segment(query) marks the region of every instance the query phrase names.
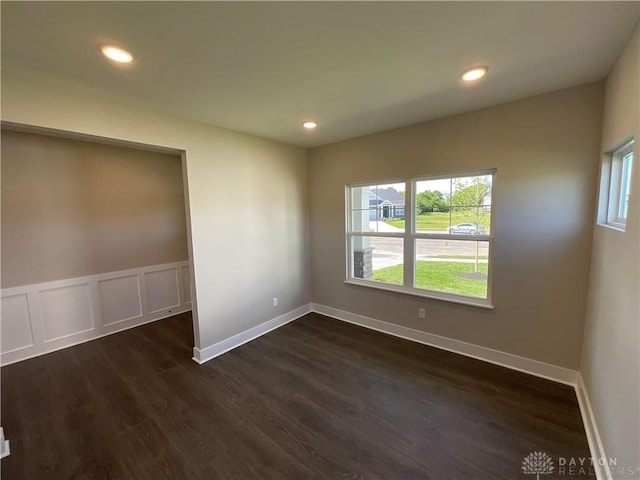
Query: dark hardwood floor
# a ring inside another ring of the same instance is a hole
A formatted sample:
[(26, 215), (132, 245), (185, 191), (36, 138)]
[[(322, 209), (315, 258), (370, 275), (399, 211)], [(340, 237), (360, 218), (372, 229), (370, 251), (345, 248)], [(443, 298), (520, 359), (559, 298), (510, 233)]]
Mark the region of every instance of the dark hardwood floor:
[(482, 362), (381, 334), (312, 313), (199, 367), (191, 360), (192, 330), (190, 314), (184, 314), (67, 349), (2, 368), (2, 425), (11, 444), (11, 455), (1, 461), (2, 479), (254, 479), (307, 478), (430, 479), (533, 479), (521, 470), (523, 457), (533, 451), (544, 451), (555, 460), (556, 470), (539, 478), (578, 478), (558, 471), (557, 457), (590, 457), (574, 391), (569, 387)]

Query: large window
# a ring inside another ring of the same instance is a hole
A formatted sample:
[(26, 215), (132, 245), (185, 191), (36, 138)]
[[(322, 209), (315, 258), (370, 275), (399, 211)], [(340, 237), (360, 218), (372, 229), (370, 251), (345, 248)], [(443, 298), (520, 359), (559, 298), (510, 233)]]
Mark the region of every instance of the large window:
[(494, 174), (493, 170), (455, 175), (407, 179), (396, 181), (351, 185), (347, 186), (347, 237), (348, 253), (347, 282), (429, 297), (482, 306), (491, 306), (491, 258), (493, 235), (491, 210)]
[(633, 156), (633, 140), (609, 154), (603, 162), (601, 177), (601, 186), (598, 219), (600, 224), (625, 231), (632, 180)]

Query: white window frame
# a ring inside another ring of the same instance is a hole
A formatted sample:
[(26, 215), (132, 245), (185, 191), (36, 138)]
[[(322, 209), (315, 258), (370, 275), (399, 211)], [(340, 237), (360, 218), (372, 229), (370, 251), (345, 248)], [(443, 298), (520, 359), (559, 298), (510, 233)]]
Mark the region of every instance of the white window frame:
[[(626, 183), (633, 180), (632, 171), (625, 175), (626, 168), (633, 170), (634, 156), (634, 139), (625, 143), (620, 147), (608, 153), (603, 162), (601, 176), (600, 198), (598, 216), (598, 224), (621, 231), (625, 231), (626, 227), (627, 218), (621, 215), (622, 207), (625, 202), (623, 195), (629, 185)], [(624, 164), (630, 159), (628, 165)]]
[[(495, 212), (494, 192), (497, 173), (496, 168), (477, 171), (463, 172), (407, 178), (378, 180), (349, 184), (345, 186), (346, 254), (346, 276), (345, 283), (451, 302), (461, 304), (493, 309), (492, 295), (494, 226)], [(437, 233), (416, 232), (415, 217), (417, 210), (414, 194), (417, 182), (430, 180), (451, 179), (474, 176), (485, 176), (492, 175), (491, 202), (491, 220), (488, 234), (476, 234), (471, 237), (464, 234), (452, 234), (447, 232)], [(420, 239), (444, 239), (470, 241), (486, 241), (488, 245), (487, 299), (424, 289), (415, 287), (415, 258), (416, 242)], [(351, 189), (356, 187), (395, 184), (405, 183), (405, 203), (404, 210), (405, 228), (404, 232), (374, 232), (352, 231), (352, 200)], [(354, 277), (354, 264), (352, 244), (354, 237), (367, 237), (380, 237), (399, 238), (403, 239), (403, 264), (404, 280), (403, 285), (397, 285)]]

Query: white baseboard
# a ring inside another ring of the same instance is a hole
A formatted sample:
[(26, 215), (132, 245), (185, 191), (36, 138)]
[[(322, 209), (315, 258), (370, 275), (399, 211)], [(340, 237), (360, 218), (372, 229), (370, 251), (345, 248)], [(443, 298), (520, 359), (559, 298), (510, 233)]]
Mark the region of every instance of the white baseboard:
[(191, 310), (190, 268), (188, 261), (148, 266), (126, 270), (2, 289), (1, 296), (0, 348), (2, 365), (6, 365), (89, 341), (127, 329)]
[(210, 346), (200, 349), (194, 347), (193, 352), (193, 359), (197, 364), (202, 364), (233, 349), (238, 347), (267, 333), (307, 314), (311, 312), (311, 305), (307, 304), (298, 308), (251, 328)]
[(340, 320), (391, 335), (491, 363), (554, 381), (572, 386), (576, 385), (578, 372), (573, 370), (508, 353), (421, 331), (405, 327), (323, 305), (312, 303), (312, 311)]
[(582, 375), (578, 372), (577, 381), (575, 388), (577, 397), (591, 455), (593, 462), (597, 480), (612, 480), (611, 470), (601, 465), (600, 460), (606, 465), (607, 461), (600, 434), (596, 424), (594, 414), (585, 385), (583, 381)]

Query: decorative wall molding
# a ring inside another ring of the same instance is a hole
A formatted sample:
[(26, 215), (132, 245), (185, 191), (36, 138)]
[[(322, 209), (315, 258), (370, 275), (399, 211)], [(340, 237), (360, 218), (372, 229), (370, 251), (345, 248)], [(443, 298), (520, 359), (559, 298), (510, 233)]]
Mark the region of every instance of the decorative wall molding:
[(311, 304), (307, 304), (298, 308), (239, 333), (215, 344), (202, 349), (194, 348), (193, 360), (198, 364), (202, 364), (212, 359), (244, 344), (288, 323), (301, 317), (311, 312)]
[(587, 391), (586, 387), (583, 381), (582, 375), (578, 372), (575, 388), (578, 401), (592, 459), (594, 459), (593, 464), (597, 480), (612, 480), (611, 470), (602, 464), (607, 465), (608, 458), (605, 453), (600, 434), (596, 424), (595, 417)]
[(405, 327), (323, 305), (312, 303), (312, 311), (340, 320), (391, 335), (452, 352), (523, 372), (554, 381), (572, 386), (576, 385), (578, 372), (573, 370), (508, 353), (476, 345), (458, 340)]
[(127, 270), (8, 288), (1, 291), (1, 318), (0, 337), (1, 364), (5, 365), (54, 351), (183, 312), (191, 309), (190, 267), (188, 262), (177, 262), (168, 264), (148, 266)]

